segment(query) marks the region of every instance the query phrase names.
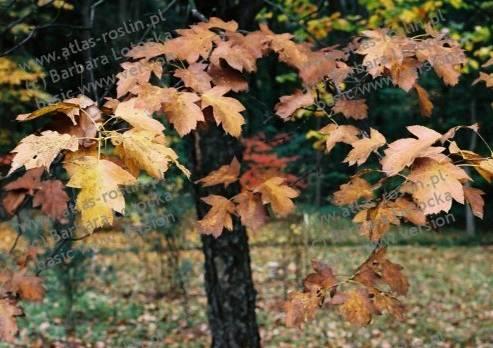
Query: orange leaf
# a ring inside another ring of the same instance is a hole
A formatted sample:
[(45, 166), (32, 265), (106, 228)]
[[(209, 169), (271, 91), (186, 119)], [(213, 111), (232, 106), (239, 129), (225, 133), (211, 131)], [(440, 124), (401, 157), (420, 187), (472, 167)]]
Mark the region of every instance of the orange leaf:
[(421, 115), (426, 117), (430, 117), (432, 114), (433, 108), (433, 104), (429, 98), (427, 91), (417, 84), (415, 84), (415, 88), (418, 95), (419, 104)]
[(274, 213), (282, 217), (287, 215), (291, 213), (295, 208), (295, 206), (291, 199), (296, 197), (300, 194), (297, 191), (284, 184), (285, 179), (280, 177), (274, 177), (267, 180), (257, 187), (253, 192), (260, 192), (262, 197), (263, 204), (271, 204)]
[(244, 117), (239, 113), (245, 110), (245, 107), (237, 100), (233, 98), (224, 96), (229, 90), (229, 88), (217, 86), (207, 91), (202, 96), (202, 109), (211, 106), (212, 108), (214, 117), (217, 125), (221, 124), (225, 132), (235, 137), (239, 137), (241, 133), (241, 127), (245, 122)]
[(275, 107), (276, 113), (278, 115), (283, 119), (286, 120), (294, 114), (298, 109), (312, 105), (314, 103), (314, 99), (312, 95), (309, 91), (303, 95), (303, 92), (299, 90), (296, 90), (293, 95), (281, 96), (279, 103), (277, 103)]
[(350, 166), (356, 164), (361, 165), (366, 162), (371, 153), (375, 151), (386, 143), (385, 137), (379, 132), (371, 127), (370, 132), (370, 138), (363, 138), (352, 143), (353, 148), (343, 162), (349, 164)]
[(240, 164), (238, 160), (234, 157), (232, 161), (229, 165), (223, 165), (218, 169), (210, 173), (205, 177), (197, 181), (201, 183), (203, 187), (207, 187), (222, 184), (226, 187), (230, 184), (238, 180), (240, 172)]
[(402, 191), (411, 193), (414, 199), (426, 215), (435, 214), (441, 211), (448, 212), (452, 205), (452, 198), (460, 203), (464, 204), (464, 193), (462, 181), (471, 180), (464, 170), (449, 162), (440, 162), (427, 158), (421, 158), (416, 161), (408, 178), (409, 182), (404, 184), (401, 188)]
[(343, 125), (339, 126), (334, 124), (329, 124), (318, 131), (323, 135), (327, 135), (326, 142), (326, 148), (328, 153), (332, 150), (336, 143), (341, 142), (348, 144), (358, 141), (358, 136), (360, 132), (358, 128), (348, 125)]
[(483, 195), (485, 194), (482, 190), (475, 188), (464, 186), (464, 196), (466, 201), (470, 204), (473, 214), (481, 219), (483, 219), (484, 209), (484, 200), (482, 196)]
[(249, 191), (244, 191), (239, 194), (233, 197), (232, 199), (237, 205), (236, 210), (241, 219), (242, 224), (250, 228), (255, 231), (266, 223), (267, 217), (266, 210), (262, 203), (260, 195), (253, 193)]
[(333, 108), (334, 113), (341, 113), (347, 118), (353, 118), (359, 120), (367, 118), (367, 113), (368, 107), (367, 107), (365, 99), (352, 100), (348, 99), (338, 99)]
[(190, 88), (199, 93), (202, 93), (210, 89), (211, 89), (211, 85), (212, 77), (205, 71), (206, 65), (201, 63), (193, 63), (186, 69), (178, 69), (174, 71), (174, 76), (179, 78), (183, 81), (185, 86)]
[(333, 203), (340, 206), (353, 204), (362, 198), (369, 200), (373, 199), (373, 191), (371, 185), (365, 180), (359, 177), (353, 177), (350, 182), (345, 184), (341, 185), (339, 191), (334, 193)]
[(201, 100), (197, 94), (188, 92), (178, 92), (174, 89), (168, 100), (163, 105), (163, 109), (169, 122), (173, 124), (176, 130), (181, 137), (189, 133), (197, 127), (197, 123), (201, 121), (205, 121), (203, 113), (200, 108), (196, 103)]
[(233, 222), (231, 214), (234, 214), (235, 210), (234, 204), (228, 199), (224, 197), (216, 195), (210, 195), (201, 199), (211, 207), (209, 211), (198, 223), (199, 229), (202, 234), (212, 235), (217, 239), (222, 233), (224, 228), (232, 232), (233, 228)]
[(388, 149), (385, 150), (385, 156), (381, 161), (383, 171), (389, 176), (396, 175), (404, 168), (412, 164), (417, 157), (427, 157), (441, 153), (445, 149), (441, 147), (431, 147), (431, 145), (441, 138), (441, 134), (431, 129), (421, 126), (408, 126), (407, 129), (419, 139), (407, 138), (398, 140), (388, 145)]

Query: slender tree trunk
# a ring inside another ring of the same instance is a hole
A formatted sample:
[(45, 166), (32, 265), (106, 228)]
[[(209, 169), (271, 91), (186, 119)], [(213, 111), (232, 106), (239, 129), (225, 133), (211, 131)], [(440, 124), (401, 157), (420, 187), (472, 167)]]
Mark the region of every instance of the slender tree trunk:
[[(211, 236), (202, 235), (202, 247), (205, 259), (205, 285), (208, 301), (208, 313), (209, 323), (212, 335), (212, 347), (219, 348), (253, 348), (260, 347), (260, 338), (257, 325), (255, 309), (256, 293), (253, 282), (250, 261), (248, 238), (245, 228), (241, 225), (239, 220), (235, 217), (233, 231), (224, 230), (222, 235), (217, 239)], [(211, 171), (226, 163), (230, 163), (234, 155), (241, 160), (241, 147), (238, 141), (224, 134), (222, 130), (212, 126), (207, 130), (199, 131), (194, 134), (194, 171), (195, 179), (205, 176)], [(195, 188), (198, 219), (201, 219), (210, 208), (199, 199), (210, 194), (218, 194), (229, 198), (238, 193), (240, 189), (239, 185), (232, 185), (225, 190), (222, 186), (206, 188), (196, 184)]]
[[(95, 18), (91, 18), (92, 13), (91, 12), (91, 0), (83, 0), (81, 7), (83, 25), (86, 27), (92, 29), (86, 29), (81, 31), (81, 41), (85, 41), (87, 42), (91, 39), (91, 35), (94, 19)], [(84, 78), (81, 82), (81, 88), (83, 84), (88, 84), (92, 86), (92, 90), (90, 92), (90, 97), (94, 100), (98, 100), (98, 92), (95, 83), (94, 69), (84, 69)], [(93, 58), (92, 50), (90, 47), (83, 51), (83, 56), (84, 62), (91, 62)]]
[[(473, 215), (472, 210), (470, 206), (466, 204), (465, 206), (466, 212), (466, 231), (469, 236), (475, 236), (476, 232), (476, 226), (475, 219)], [(476, 123), (477, 119), (477, 105), (476, 100), (473, 96), (470, 103), (470, 110), (471, 124)], [(476, 147), (477, 143), (477, 135), (474, 133), (472, 133), (470, 141), (469, 150), (474, 151)], [(466, 167), (466, 172), (470, 175), (470, 171), (468, 167)], [(466, 182), (466, 186), (470, 186), (470, 184)]]

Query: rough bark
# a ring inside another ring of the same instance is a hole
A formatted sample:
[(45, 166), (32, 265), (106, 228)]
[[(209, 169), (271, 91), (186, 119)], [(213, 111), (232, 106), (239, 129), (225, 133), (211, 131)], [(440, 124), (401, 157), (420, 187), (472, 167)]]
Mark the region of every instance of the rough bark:
[[(241, 225), (239, 220), (235, 218), (233, 232), (226, 231), (217, 239), (211, 236), (202, 236), (203, 251), (205, 259), (205, 285), (208, 301), (208, 313), (209, 323), (212, 335), (212, 347), (218, 348), (253, 347), (260, 347), (260, 339), (257, 326), (255, 309), (256, 293), (253, 282), (250, 261), (248, 238), (245, 228)], [(241, 147), (237, 140), (225, 135), (221, 130), (212, 126), (207, 130), (203, 130), (194, 134), (194, 171), (195, 179), (202, 177), (222, 165), (230, 162), (235, 155), (241, 160)], [(199, 219), (205, 215), (210, 208), (199, 199), (210, 194), (218, 194), (227, 197), (231, 197), (240, 191), (239, 185), (233, 185), (226, 189), (220, 187), (203, 188), (196, 184), (196, 196), (197, 214)]]
[[(208, 301), (208, 315), (212, 338), (212, 348), (255, 348), (260, 347), (260, 337), (255, 314), (256, 294), (252, 277), (248, 239), (245, 229), (235, 217), (233, 231), (226, 231), (217, 239), (211, 236), (202, 236), (203, 251), (205, 259), (205, 285)], [(213, 170), (224, 164), (230, 163), (234, 155), (241, 161), (242, 148), (239, 141), (225, 134), (223, 130), (213, 125), (194, 133), (194, 180), (203, 177)], [(236, 20), (239, 24), (240, 28), (248, 30), (255, 27), (254, 19), (263, 2), (259, 0), (215, 0), (196, 0), (196, 5), (201, 17), (219, 16), (224, 20)], [(229, 198), (240, 192), (240, 185), (230, 185), (227, 190), (222, 187), (203, 188), (195, 184), (197, 214), (199, 219), (205, 215), (210, 208), (199, 199), (210, 194), (218, 194)]]

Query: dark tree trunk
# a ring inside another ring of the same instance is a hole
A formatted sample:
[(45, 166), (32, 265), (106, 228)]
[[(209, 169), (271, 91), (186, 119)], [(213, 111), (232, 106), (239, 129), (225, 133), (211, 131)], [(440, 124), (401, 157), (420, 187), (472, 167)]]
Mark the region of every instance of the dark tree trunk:
[[(216, 239), (211, 236), (202, 236), (203, 251), (205, 259), (205, 285), (208, 301), (208, 315), (212, 338), (212, 348), (255, 348), (260, 347), (260, 338), (256, 318), (256, 292), (253, 283), (247, 234), (239, 219), (235, 217), (233, 231), (224, 230), (222, 235)], [(235, 155), (241, 162), (242, 147), (239, 141), (225, 134), (222, 128), (217, 127), (211, 123), (207, 129), (202, 129), (194, 133), (194, 180), (203, 177), (220, 166), (231, 162)], [(237, 20), (241, 29), (253, 29), (255, 16), (263, 4), (262, 0), (195, 0), (201, 18), (206, 17), (217, 16), (225, 20)], [(210, 207), (199, 199), (213, 193), (229, 198), (240, 192), (240, 185), (229, 185), (227, 190), (222, 187), (203, 188), (195, 184), (197, 213), (199, 220), (207, 213)]]
[[(212, 335), (212, 347), (223, 348), (241, 348), (260, 347), (260, 338), (255, 314), (256, 293), (253, 282), (250, 261), (248, 238), (245, 228), (241, 225), (239, 220), (235, 217), (233, 231), (224, 230), (222, 235), (216, 239), (211, 236), (202, 236), (203, 251), (205, 259), (205, 285), (208, 301), (208, 313), (209, 323)], [(238, 141), (224, 134), (223, 130), (211, 125), (209, 129), (196, 132), (194, 136), (194, 179), (200, 178), (224, 164), (230, 163), (234, 155), (241, 160), (241, 147)], [(210, 194), (222, 195), (229, 198), (238, 193), (240, 189), (239, 185), (231, 185), (227, 190), (222, 187), (203, 188), (196, 184), (196, 201), (199, 220), (206, 214), (210, 207), (199, 199)]]

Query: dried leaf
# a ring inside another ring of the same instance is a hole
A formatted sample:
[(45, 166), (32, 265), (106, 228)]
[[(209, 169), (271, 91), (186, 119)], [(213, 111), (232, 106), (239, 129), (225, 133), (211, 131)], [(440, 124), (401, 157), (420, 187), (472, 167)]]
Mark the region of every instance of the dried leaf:
[(433, 109), (433, 104), (429, 98), (427, 91), (417, 84), (415, 84), (415, 88), (418, 95), (418, 98), (420, 110), (421, 115), (427, 117), (431, 117)]
[(124, 120), (137, 129), (152, 132), (155, 134), (160, 134), (164, 131), (165, 127), (158, 121), (152, 118), (152, 114), (145, 110), (136, 106), (137, 99), (135, 98), (120, 103), (117, 107), (115, 111), (115, 116), (120, 118)]
[(207, 187), (222, 184), (226, 187), (230, 184), (238, 180), (240, 172), (240, 164), (238, 160), (237, 160), (235, 156), (230, 164), (221, 166), (220, 168), (210, 173), (205, 177), (197, 181), (197, 183), (201, 183), (202, 187)]
[(475, 188), (464, 186), (464, 197), (466, 201), (470, 204), (472, 211), (474, 215), (481, 219), (483, 219), (484, 211), (484, 200), (482, 196), (483, 195), (485, 194), (482, 190)]
[(208, 65), (201, 63), (193, 63), (186, 69), (178, 69), (174, 71), (174, 76), (179, 78), (183, 81), (185, 86), (199, 93), (203, 93), (211, 88), (211, 84), (212, 78), (205, 70)]
[(237, 71), (233, 69), (228, 67), (224, 68), (218, 67), (212, 64), (211, 64), (208, 70), (209, 75), (212, 77), (214, 85), (218, 87), (223, 87), (230, 88), (232, 91), (237, 92), (247, 91), (249, 89), (248, 82), (243, 78), (242, 74)]
[(336, 143), (341, 142), (348, 144), (351, 144), (359, 140), (358, 136), (360, 133), (359, 129), (353, 126), (347, 125), (343, 125), (339, 126), (334, 124), (330, 124), (320, 129), (320, 133), (327, 136), (326, 141), (326, 148), (328, 153), (332, 150)]
[(183, 137), (185, 135), (189, 133), (197, 127), (197, 123), (201, 121), (205, 121), (203, 113), (200, 108), (196, 103), (202, 99), (197, 94), (188, 92), (179, 92), (175, 91), (163, 105), (163, 109), (169, 122), (173, 124), (179, 135)]
[(266, 223), (267, 217), (266, 210), (262, 203), (260, 194), (248, 191), (244, 191), (239, 194), (233, 197), (232, 199), (237, 205), (236, 210), (241, 219), (242, 224), (250, 228), (255, 231)]
[(419, 139), (410, 138), (400, 139), (388, 145), (388, 149), (385, 150), (385, 156), (381, 161), (383, 171), (389, 176), (392, 176), (397, 174), (406, 167), (411, 165), (417, 157), (427, 157), (430, 153), (434, 154), (442, 152), (444, 148), (437, 147), (430, 150), (431, 145), (440, 139), (442, 135), (434, 130), (421, 126), (408, 126), (407, 129)]
[(118, 187), (122, 185), (133, 185), (137, 180), (129, 173), (114, 163), (110, 161), (87, 156), (69, 162), (65, 161), (65, 167), (69, 175), (70, 179), (66, 186), (80, 189), (76, 202), (76, 207), (81, 213), (81, 225), (90, 232), (99, 227), (106, 225), (112, 225), (113, 221), (113, 211), (123, 214), (125, 207), (125, 201), (122, 193)]
[(216, 86), (202, 95), (202, 109), (211, 106), (212, 108), (214, 117), (217, 125), (221, 124), (225, 132), (235, 137), (239, 137), (241, 133), (241, 127), (245, 122), (244, 117), (239, 113), (245, 110), (245, 107), (237, 100), (233, 98), (224, 96), (229, 90), (229, 88)]
[(143, 130), (132, 129), (114, 138), (114, 143), (116, 146), (116, 152), (119, 157), (124, 160), (125, 164), (129, 169), (131, 173), (137, 176), (141, 170), (145, 170), (149, 175), (157, 179), (163, 179), (165, 173), (169, 170), (170, 163), (174, 163), (185, 175), (190, 176), (190, 172), (178, 162), (178, 156), (174, 150), (166, 146), (162, 137), (155, 134), (155, 133)]
[(289, 95), (280, 97), (280, 101), (275, 105), (276, 114), (285, 120), (291, 117), (298, 109), (312, 105), (314, 103), (314, 99), (310, 91), (304, 94), (301, 90), (296, 90), (293, 95)]
[(285, 179), (280, 177), (274, 177), (267, 180), (257, 187), (253, 192), (260, 192), (262, 197), (263, 204), (268, 204), (270, 203), (275, 214), (282, 217), (287, 215), (292, 212), (295, 208), (295, 206), (291, 199), (296, 197), (300, 194), (297, 191), (284, 184)]
[(400, 187), (402, 191), (411, 193), (414, 199), (426, 215), (435, 214), (441, 211), (448, 212), (452, 205), (452, 198), (460, 203), (464, 204), (464, 198), (463, 181), (471, 180), (464, 170), (449, 162), (440, 162), (427, 158), (421, 158), (416, 161), (408, 178), (409, 182)]
[(198, 221), (199, 231), (204, 234), (212, 235), (217, 239), (222, 233), (224, 228), (232, 232), (233, 228), (233, 224), (232, 215), (235, 211), (235, 206), (230, 200), (224, 197), (216, 195), (210, 195), (201, 199), (211, 207), (208, 213), (202, 218), (204, 219)]
[(367, 114), (368, 108), (365, 99), (352, 100), (348, 99), (338, 99), (333, 108), (334, 113), (341, 113), (347, 118), (352, 118), (358, 120), (367, 118)]
[(59, 134), (58, 132), (50, 131), (45, 131), (39, 136), (33, 134), (28, 136), (21, 140), (20, 144), (11, 152), (16, 154), (12, 162), (12, 166), (8, 174), (9, 175), (20, 167), (25, 166), (26, 170), (38, 167), (45, 167), (48, 171), (51, 164), (62, 150), (69, 150), (73, 152), (78, 150), (78, 139), (68, 134)]
[(359, 177), (353, 177), (350, 182), (347, 183), (340, 186), (339, 191), (335, 192), (333, 199), (333, 203), (340, 206), (345, 205), (349, 205), (354, 203), (363, 198), (366, 200), (373, 200), (373, 191), (371, 186), (366, 180)]
[(371, 321), (374, 310), (372, 303), (371, 303), (367, 292), (362, 289), (354, 289), (348, 291), (344, 293), (345, 297), (345, 300), (343, 304), (339, 306), (339, 312), (346, 320), (355, 325), (364, 326), (368, 325)]
[(138, 84), (144, 84), (149, 82), (152, 72), (157, 78), (161, 78), (163, 71), (162, 65), (158, 62), (150, 62), (145, 60), (141, 60), (136, 62), (125, 62), (120, 65), (124, 70), (116, 75), (118, 80), (117, 85), (117, 98), (120, 98), (124, 96), (133, 88)]
[(379, 132), (371, 127), (370, 132), (370, 138), (363, 138), (354, 142), (351, 144), (353, 148), (343, 162), (349, 164), (350, 166), (356, 164), (361, 165), (366, 162), (371, 153), (375, 151), (386, 143), (385, 137)]
[(390, 228), (391, 224), (395, 225), (399, 225), (400, 221), (395, 209), (386, 201), (382, 201), (375, 207), (365, 209), (358, 212), (353, 219), (353, 222), (357, 223), (361, 223), (360, 230), (362, 234), (366, 236), (372, 241), (379, 241)]
[(34, 194), (33, 201), (33, 207), (41, 207), (41, 211), (48, 216), (63, 223), (67, 221), (66, 218), (67, 204), (69, 200), (69, 197), (65, 191), (63, 183), (58, 180), (49, 180), (47, 181), (43, 181), (40, 186), (38, 191)]

